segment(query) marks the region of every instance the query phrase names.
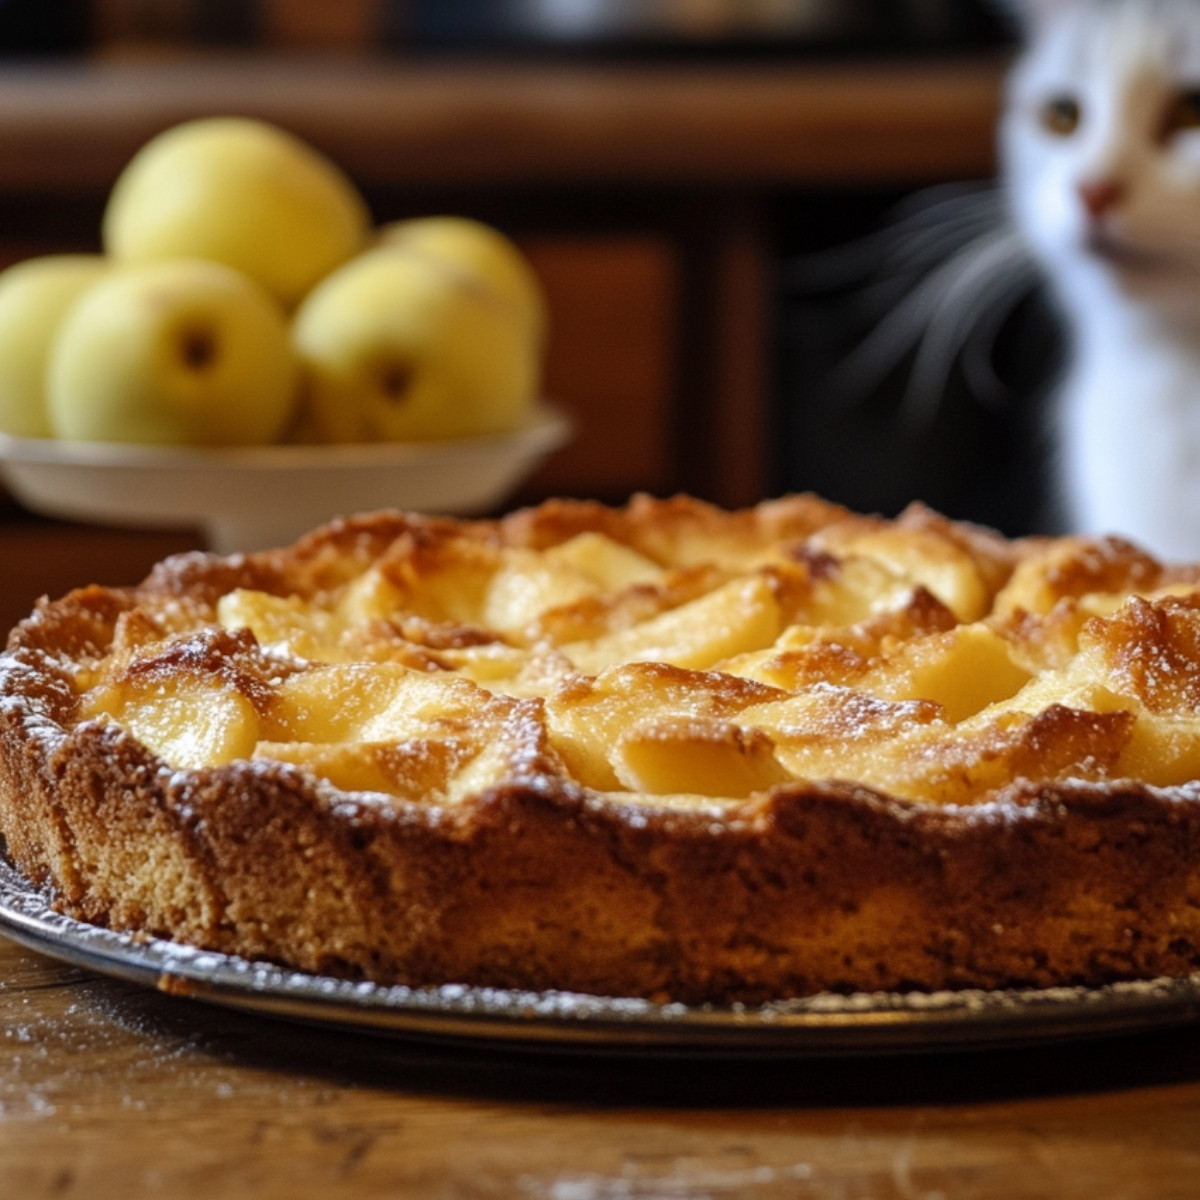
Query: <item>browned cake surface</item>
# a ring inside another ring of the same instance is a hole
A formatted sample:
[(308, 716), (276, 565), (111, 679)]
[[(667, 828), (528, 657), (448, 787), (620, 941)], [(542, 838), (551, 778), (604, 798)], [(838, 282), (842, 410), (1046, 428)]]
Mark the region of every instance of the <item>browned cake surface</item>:
[(189, 555), (166, 561), (137, 589), (85, 588), (43, 606), (13, 632), (0, 666), (0, 831), (16, 864), (77, 918), (315, 971), (414, 984), (466, 983), (717, 1001), (756, 1000), (822, 991), (1089, 983), (1200, 970), (1200, 569), (1166, 568), (1122, 542), (1067, 539), (1013, 543), (915, 507), (894, 522), (858, 517), (811, 497), (794, 497), (731, 514), (693, 501), (636, 499), (624, 510), (560, 501), (489, 523), (377, 514), (336, 523), (281, 551), (235, 558)]

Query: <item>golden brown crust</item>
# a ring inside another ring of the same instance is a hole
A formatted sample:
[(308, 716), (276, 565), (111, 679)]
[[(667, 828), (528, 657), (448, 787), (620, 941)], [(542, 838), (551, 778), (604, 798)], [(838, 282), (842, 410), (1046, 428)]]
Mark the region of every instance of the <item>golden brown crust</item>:
[[(289, 549), (234, 560), (192, 555), (167, 561), (137, 590), (83, 589), (40, 609), (13, 632), (0, 666), (0, 826), (13, 861), (75, 917), (313, 971), (426, 986), (449, 982), (726, 1002), (842, 990), (1068, 984), (1188, 973), (1200, 968), (1200, 788), (1182, 765), (1164, 787), (1124, 777), (1121, 770), (1195, 702), (1200, 627), (1191, 593), (1154, 594), (1181, 579), (1124, 548), (1011, 543), (916, 509), (894, 523), (866, 520), (806, 496), (731, 515), (688, 500), (635, 502), (624, 511), (561, 502), (495, 522), (462, 523), (388, 514), (336, 523)], [(783, 541), (786, 559), (753, 567), (753, 602), (779, 606), (788, 623), (767, 655), (735, 654), (713, 669), (637, 659), (587, 672), (559, 661), (580, 637), (620, 636), (689, 602), (697, 572), (740, 578), (734, 560)], [(435, 592), (449, 579), (497, 578), (515, 551), (542, 551), (594, 533), (653, 561), (665, 574), (620, 593), (554, 609), (506, 639)], [(242, 591), (333, 608), (369, 571), (373, 588), (419, 600), (355, 630), (352, 663), (316, 663), (265, 648), (249, 628), (219, 624), (221, 599)], [(195, 685), (255, 723), (267, 755), (189, 766), (165, 760), (109, 714), (134, 713), (153, 689)], [(859, 598), (841, 599), (853, 556), (870, 544), (890, 563), (911, 531), (934, 537), (939, 597), (917, 582), (890, 608), (812, 633), (796, 619), (840, 605), (854, 619)], [(346, 722), (344, 683), (366, 662), (385, 702), (403, 706), (403, 727), (390, 741), (319, 738), (297, 713), (315, 697), (340, 696), (332, 720)], [(926, 660), (936, 649), (1009, 683), (1051, 697), (1034, 713), (984, 695), (952, 693)], [(489, 662), (519, 650), (526, 658), (510, 692), (488, 692), (455, 672)], [(858, 782), (797, 772), (795, 763), (835, 751), (869, 765)], [(628, 777), (652, 781), (656, 770), (694, 781), (686, 794), (631, 790)], [(1128, 703), (1087, 706), (1093, 662)], [(1088, 596), (1138, 590), (1143, 597), (1061, 615)], [(1011, 642), (1050, 667), (994, 667)], [(629, 695), (657, 705), (653, 721), (630, 720)], [(413, 723), (426, 686), (443, 710)], [(985, 598), (990, 617), (950, 614)], [(612, 719), (614, 735), (596, 742), (592, 731)]]

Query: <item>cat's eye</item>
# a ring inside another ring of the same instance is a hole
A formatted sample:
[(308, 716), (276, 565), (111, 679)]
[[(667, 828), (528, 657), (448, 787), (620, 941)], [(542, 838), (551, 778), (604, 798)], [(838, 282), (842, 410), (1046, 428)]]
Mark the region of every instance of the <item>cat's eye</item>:
[(1039, 113), (1040, 123), (1045, 130), (1059, 136), (1067, 136), (1073, 133), (1079, 125), (1081, 117), (1080, 105), (1076, 99), (1067, 95), (1051, 97), (1042, 106)]
[(1200, 128), (1200, 89), (1190, 89), (1179, 93), (1168, 107), (1163, 125), (1163, 137), (1169, 137), (1181, 131)]

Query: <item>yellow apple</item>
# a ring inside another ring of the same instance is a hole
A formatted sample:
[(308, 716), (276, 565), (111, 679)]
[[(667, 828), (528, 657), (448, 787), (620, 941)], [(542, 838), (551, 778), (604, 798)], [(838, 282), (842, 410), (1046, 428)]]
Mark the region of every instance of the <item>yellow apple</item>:
[(279, 302), (250, 278), (222, 264), (200, 260), (167, 260), (116, 268), (84, 294), (63, 320), (50, 356), (47, 377), (48, 412), (56, 437), (89, 441), (202, 445), (259, 444), (280, 439), (295, 411), (297, 368), (290, 346), (287, 321)]
[(36, 257), (19, 262), (0, 273), (0, 431), (22, 437), (50, 437), (51, 431), (46, 405), (45, 378), (49, 351), (64, 316), (77, 299), (103, 276), (109, 266), (103, 256), (65, 254)]
[(471, 274), (513, 309), (526, 324), (536, 344), (544, 341), (547, 323), (547, 307), (542, 284), (527, 257), (511, 239), (490, 225), (467, 217), (443, 215), (395, 221), (382, 226), (378, 232), (378, 244), (402, 248), (412, 253), (428, 256), (453, 268)]
[(432, 258), (382, 246), (358, 256), (319, 283), (296, 312), (292, 327), (293, 344), (302, 365), (304, 413), (301, 436), (306, 440), (341, 442), (433, 440), (507, 431), (518, 426), (530, 410), (537, 388), (539, 355), (524, 324), (494, 296)]
[(170, 258), (203, 258), (225, 263), (255, 278), (291, 308), (318, 279), (359, 251), (368, 238), (370, 218), (365, 202), (349, 179), (335, 164), (298, 138), (270, 124), (242, 117), (201, 118), (178, 125), (146, 142), (117, 179), (103, 215), (102, 233), (105, 250), (118, 261), (140, 262)]

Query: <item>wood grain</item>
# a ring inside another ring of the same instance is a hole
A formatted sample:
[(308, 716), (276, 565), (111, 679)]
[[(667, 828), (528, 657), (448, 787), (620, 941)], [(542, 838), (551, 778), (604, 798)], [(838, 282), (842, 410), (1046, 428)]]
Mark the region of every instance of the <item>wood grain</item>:
[(63, 967), (0, 938), (0, 1194), (31, 1200), (61, 1196), (122, 1200), (153, 1196), (291, 1199), (297, 1196), (527, 1197), (531, 1200), (601, 1200), (747, 1197), (752, 1200), (931, 1200), (938, 1196), (994, 1200), (1192, 1199), (1200, 1173), (1200, 1030), (1029, 1050), (828, 1062), (664, 1060), (523, 1054), (342, 1034), (210, 1008)]

